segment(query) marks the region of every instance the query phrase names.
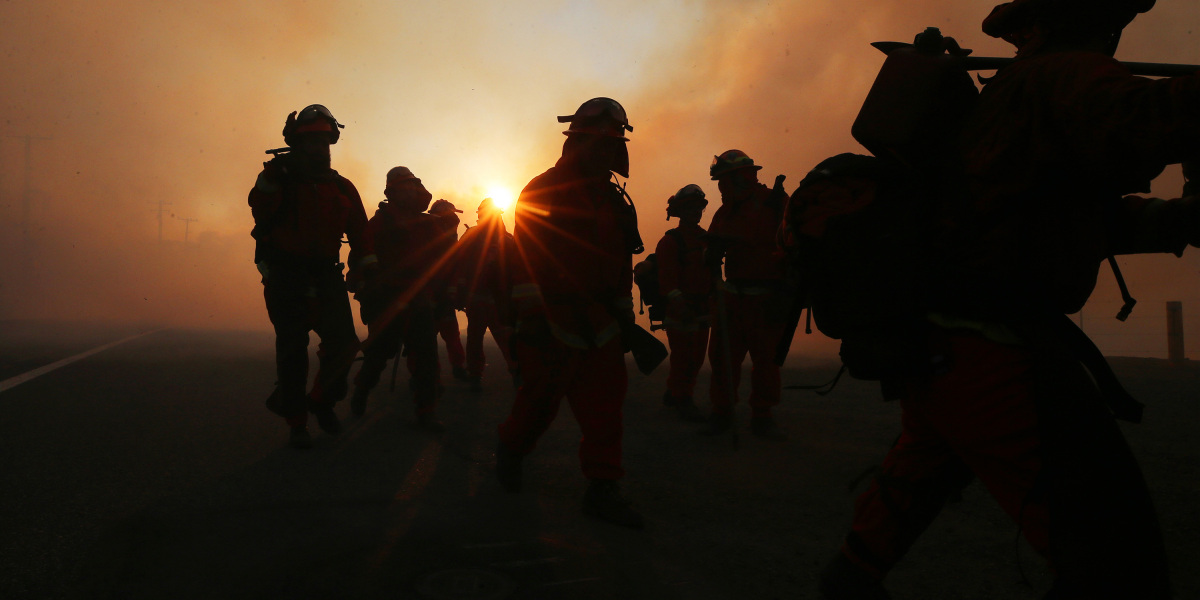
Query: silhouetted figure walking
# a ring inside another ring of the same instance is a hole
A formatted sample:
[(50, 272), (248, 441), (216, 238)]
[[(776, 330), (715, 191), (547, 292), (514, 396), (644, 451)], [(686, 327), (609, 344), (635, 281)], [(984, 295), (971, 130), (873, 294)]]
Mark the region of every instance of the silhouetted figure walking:
[[(346, 379), (359, 344), (354, 328), (340, 254), (343, 232), (350, 239), (349, 278), (352, 288), (369, 278), (376, 262), (363, 205), (354, 186), (330, 167), (330, 145), (338, 142), (341, 126), (324, 106), (312, 105), (289, 115), (282, 134), (291, 152), (280, 153), (265, 165), (248, 197), (255, 223), (252, 234), (257, 242), (255, 261), (262, 276), (267, 311), (276, 333), (277, 385), (266, 406), (285, 418), (291, 428), (290, 445), (300, 448), (311, 447), (312, 441), (306, 426), (308, 410), (314, 413), (322, 430), (335, 435), (341, 428), (332, 406), (346, 395)], [(321, 338), (318, 354), (321, 363), (312, 390), (306, 398), (309, 332), (314, 330)]]
[[(453, 299), (450, 296), (450, 287), (445, 287), (435, 300), (435, 318), (437, 330), (445, 345), (452, 376), (461, 381), (470, 381), (465, 367), (466, 358)], [(447, 200), (439, 199), (429, 208), (428, 213), (438, 217), (443, 229), (442, 235), (447, 238), (442, 242), (452, 247), (458, 240), (457, 230), (461, 222), (459, 216), (463, 211)], [(445, 266), (448, 270), (453, 269), (454, 259)], [(448, 282), (454, 281), (447, 276), (443, 278)]]
[(1200, 151), (1200, 76), (1152, 81), (1136, 77), (1112, 58), (1122, 29), (1154, 0), (1020, 0), (996, 7), (983, 24), (984, 32), (1017, 45), (1017, 60), (990, 80), (966, 115), (951, 164), (959, 164), (939, 185), (948, 188), (933, 263), (923, 270), (931, 285), (925, 307), (914, 316), (913, 368), (884, 382), (901, 397), (903, 433), (884, 461), (881, 473), (856, 503), (854, 523), (841, 552), (822, 575), (822, 591), (830, 599), (886, 597), (880, 582), (937, 514), (965, 468), (971, 469), (1056, 572), (1053, 599), (1164, 599), (1170, 597), (1166, 558), (1157, 520), (1142, 474), (1112, 415), (1139, 420), (1141, 410), (1120, 389), (1099, 352), (1065, 315), (1080, 310), (1094, 288), (1100, 263), (1113, 254), (1180, 251), (1200, 242), (1200, 212), (1194, 198), (1166, 202), (1123, 195), (1146, 190), (1165, 164), (1184, 160)]
[(663, 323), (670, 347), (670, 367), (663, 404), (676, 409), (684, 420), (695, 422), (707, 421), (694, 403), (693, 395), (698, 375), (703, 364), (708, 346), (711, 317), (713, 278), (704, 261), (707, 246), (706, 233), (699, 223), (708, 202), (702, 189), (693, 183), (681, 189), (667, 201), (667, 216), (679, 218), (679, 225), (665, 234), (655, 249), (660, 294), (667, 302)]
[(718, 182), (722, 203), (714, 215), (708, 231), (707, 259), (718, 275), (724, 258), (724, 279), (715, 293), (721, 294), (714, 320), (715, 328), (709, 344), (709, 360), (712, 371), (710, 393), (713, 413), (705, 434), (717, 435), (731, 428), (743, 362), (748, 354), (752, 362), (750, 404), (752, 433), (760, 437), (781, 436), (770, 409), (779, 403), (781, 392), (780, 368), (775, 361), (776, 349), (787, 325), (791, 294), (785, 281), (782, 257), (776, 244), (776, 235), (782, 221), (786, 195), (759, 182), (757, 172), (761, 168), (741, 150), (729, 150), (715, 157), (710, 169), (711, 178)]
[(515, 349), (522, 382), (509, 417), (499, 428), (500, 441), (497, 451), (497, 475), (504, 489), (514, 493), (521, 489), (521, 462), (553, 421), (563, 398), (568, 400), (582, 431), (579, 453), (583, 474), (591, 481), (582, 505), (585, 513), (623, 526), (642, 527), (642, 516), (631, 509), (618, 490), (617, 481), (625, 474), (621, 464), (622, 407), (627, 389), (627, 376), (621, 331), (634, 323), (632, 295), (632, 253), (642, 250), (634, 213), (611, 175), (629, 176), (625, 131), (632, 131), (622, 105), (606, 97), (586, 101), (573, 115), (559, 118), (560, 122), (570, 122), (561, 157), (556, 165), (527, 184), (516, 204), (514, 238), (520, 263), (512, 295), (518, 317)]
[(467, 379), (474, 390), (479, 391), (486, 362), (483, 346), (484, 334), (490, 330), (511, 376), (517, 378), (516, 367), (510, 349), (512, 330), (510, 323), (511, 312), (512, 266), (517, 257), (513, 236), (506, 230), (501, 211), (490, 198), (484, 198), (477, 210), (477, 225), (463, 234), (457, 253), (454, 282), (459, 305), (464, 308), (468, 319), (466, 354)]
[(355, 379), (352, 409), (355, 414), (363, 414), (371, 391), (377, 383), (388, 360), (403, 350), (406, 355), (418, 427), (433, 432), (441, 432), (444, 426), (434, 417), (440, 390), (436, 327), (434, 318), (435, 298), (445, 286), (444, 268), (452, 247), (437, 216), (424, 213), (433, 197), (407, 167), (395, 167), (388, 172), (384, 193), (386, 198), (370, 221), (369, 230), (376, 243), (379, 257), (379, 273), (370, 284), (357, 294), (361, 307), (361, 319), (368, 327), (369, 335), (364, 347), (362, 367)]

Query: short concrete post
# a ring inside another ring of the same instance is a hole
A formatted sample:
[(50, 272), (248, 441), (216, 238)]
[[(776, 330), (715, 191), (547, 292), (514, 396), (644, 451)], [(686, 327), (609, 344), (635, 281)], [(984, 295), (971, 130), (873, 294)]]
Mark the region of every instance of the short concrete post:
[(1166, 303), (1167, 317), (1168, 358), (1171, 362), (1178, 363), (1186, 360), (1185, 354), (1182, 301), (1169, 301)]

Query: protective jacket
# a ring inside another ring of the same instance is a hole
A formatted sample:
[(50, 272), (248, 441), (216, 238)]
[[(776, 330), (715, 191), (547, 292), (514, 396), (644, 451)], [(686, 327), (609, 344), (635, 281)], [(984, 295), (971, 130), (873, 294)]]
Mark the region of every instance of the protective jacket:
[[(707, 245), (704, 229), (698, 225), (688, 226), (681, 225), (666, 234), (659, 242), (656, 248), (659, 287), (661, 295), (672, 302), (668, 306), (664, 323), (668, 329), (689, 326), (694, 328), (697, 321), (707, 323), (710, 297), (713, 284), (711, 271), (704, 264), (704, 255)], [(686, 314), (679, 314), (678, 303), (673, 301), (677, 298), (683, 298)]]
[(445, 288), (444, 267), (454, 243), (446, 234), (441, 218), (430, 214), (406, 211), (386, 201), (380, 203), (379, 209), (369, 221), (368, 229), (377, 246), (380, 268), (373, 285), (377, 289), (403, 290), (404, 303), (418, 302), (431, 305), (439, 291)]
[[(554, 336), (566, 346), (580, 349), (600, 347), (619, 336), (621, 326), (615, 314), (632, 321), (632, 257), (626, 235), (630, 215), (619, 189), (608, 179), (581, 175), (560, 159), (559, 163), (530, 182), (522, 192), (516, 207), (514, 241), (523, 267), (514, 273), (513, 299), (521, 316), (544, 315)], [(518, 334), (524, 324), (523, 318), (518, 324)]]
[(713, 216), (708, 232), (710, 245), (725, 253), (725, 279), (731, 282), (779, 282), (783, 277), (783, 256), (776, 245), (776, 237), (782, 218), (786, 198), (776, 197), (766, 185), (757, 183), (746, 198), (735, 204), (723, 203)]
[(303, 173), (289, 168), (281, 156), (266, 164), (249, 195), (249, 203), (255, 222), (253, 235), (259, 244), (255, 262), (286, 260), (300, 261), (329, 260), (335, 263), (339, 261), (343, 232), (349, 240), (351, 278), (357, 275), (358, 269), (375, 260), (372, 238), (367, 231), (367, 219), (360, 196), (352, 183), (332, 169), (322, 173)]
[(516, 249), (512, 234), (508, 233), (503, 222), (499, 217), (483, 220), (475, 227), (468, 229), (463, 235), (457, 247), (452, 281), (460, 306), (470, 306), (477, 299), (494, 303), (499, 299), (506, 307), (511, 293), (511, 266), (516, 259)]

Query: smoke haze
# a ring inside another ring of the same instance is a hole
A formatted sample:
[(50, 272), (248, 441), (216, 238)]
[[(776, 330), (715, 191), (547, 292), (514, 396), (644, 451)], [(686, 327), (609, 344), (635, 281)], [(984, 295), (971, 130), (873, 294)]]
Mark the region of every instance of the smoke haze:
[[(937, 26), (980, 55), (1012, 55), (1008, 45), (982, 35), (979, 25), (993, 1), (810, 1), (799, 3), (750, 1), (598, 2), (211, 2), (192, 5), (126, 0), (110, 2), (4, 2), (0, 8), (7, 35), (0, 45), (7, 89), (0, 99), (0, 247), (7, 258), (0, 270), (0, 319), (95, 319), (228, 328), (268, 328), (249, 232), (252, 223), (245, 199), (268, 149), (283, 145), (280, 132), (286, 114), (313, 102), (327, 105), (347, 127), (333, 154), (334, 167), (357, 185), (370, 215), (381, 196), (385, 171), (396, 165), (410, 166), (435, 196), (456, 202), (468, 224), (489, 187), (517, 190), (556, 160), (563, 140), (555, 115), (568, 114), (590, 96), (611, 96), (624, 103), (632, 122), (630, 191), (639, 206), (644, 240), (651, 248), (671, 224), (664, 220), (666, 198), (688, 182), (702, 185), (716, 209), (719, 196), (706, 171), (714, 153), (741, 148), (763, 166), (763, 182), (785, 173), (789, 191), (821, 158), (862, 148), (849, 137), (850, 124), (883, 59), (870, 41), (908, 41), (926, 26)], [(1117, 327), (1111, 318), (1121, 301), (1108, 276), (1084, 312), (1085, 326), (1109, 354), (1165, 355), (1164, 301), (1181, 300), (1200, 311), (1200, 261), (1192, 249), (1183, 257), (1122, 258), (1126, 278), (1140, 303), (1130, 323)], [(1200, 18), (1189, 2), (1164, 0), (1127, 29), (1119, 59), (1200, 63)], [(1156, 195), (1178, 196), (1180, 177), (1175, 169), (1156, 182)], [(798, 349), (831, 352), (837, 345), (799, 336)], [(1188, 338), (1200, 340), (1200, 327), (1192, 326)]]

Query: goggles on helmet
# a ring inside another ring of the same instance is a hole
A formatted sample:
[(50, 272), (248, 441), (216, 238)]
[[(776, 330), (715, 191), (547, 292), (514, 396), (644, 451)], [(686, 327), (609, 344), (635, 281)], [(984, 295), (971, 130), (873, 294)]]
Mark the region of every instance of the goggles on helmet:
[(558, 122), (563, 123), (568, 122), (572, 124), (564, 134), (583, 133), (624, 138), (625, 131), (633, 131), (623, 107), (616, 101), (610, 98), (600, 97), (585, 101), (573, 115), (557, 116)]
[(297, 122), (305, 122), (318, 119), (324, 119), (333, 125), (339, 128), (344, 128), (324, 105), (314, 104), (306, 107), (299, 112), (297, 116)]
[(295, 136), (314, 133), (325, 134), (330, 144), (336, 144), (340, 136), (340, 129), (344, 128), (324, 105), (314, 104), (306, 107), (297, 113), (293, 112), (288, 117), (284, 127), (283, 134), (286, 143), (290, 146), (295, 145), (300, 140)]

